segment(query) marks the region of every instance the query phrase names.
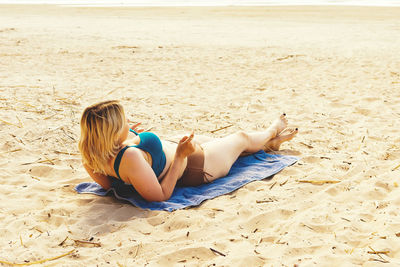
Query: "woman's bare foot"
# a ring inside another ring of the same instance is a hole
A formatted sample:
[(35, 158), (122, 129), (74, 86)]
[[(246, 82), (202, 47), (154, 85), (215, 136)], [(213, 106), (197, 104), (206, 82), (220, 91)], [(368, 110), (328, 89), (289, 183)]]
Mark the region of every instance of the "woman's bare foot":
[(294, 138), (294, 137), (298, 132), (298, 128), (286, 128), (277, 136), (269, 141), (264, 145), (264, 151), (267, 152), (274, 151), (278, 151), (280, 147), (280, 145), (284, 142), (289, 141)]
[(278, 118), (272, 123), (271, 128), (275, 133), (273, 137), (274, 138), (276, 137), (287, 127), (288, 123), (285, 112), (284, 114), (281, 114), (279, 118)]
[(292, 133), (294, 130), (298, 130), (298, 128), (294, 129), (293, 127), (288, 127), (290, 128), (286, 128), (278, 134), (278, 136)]

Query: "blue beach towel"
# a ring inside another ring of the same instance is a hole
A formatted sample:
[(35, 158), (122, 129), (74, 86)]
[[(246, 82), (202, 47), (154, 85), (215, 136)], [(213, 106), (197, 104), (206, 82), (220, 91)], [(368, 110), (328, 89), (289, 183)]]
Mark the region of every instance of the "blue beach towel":
[(143, 209), (172, 211), (192, 206), (196, 206), (206, 200), (214, 198), (221, 195), (229, 193), (241, 187), (250, 182), (263, 179), (271, 176), (277, 173), (286, 167), (295, 163), (299, 158), (292, 156), (274, 155), (268, 154), (263, 151), (258, 152), (245, 157), (241, 157), (235, 162), (227, 176), (216, 180), (211, 183), (202, 185), (195, 187), (176, 187), (170, 199), (163, 202), (149, 202), (143, 199), (134, 189), (131, 185), (126, 184), (120, 180), (116, 179), (112, 179), (112, 188), (108, 190), (104, 190), (101, 186), (96, 183), (82, 183), (76, 186), (75, 190), (79, 193), (91, 193), (101, 196), (105, 196), (111, 192), (119, 199), (127, 201), (134, 205)]

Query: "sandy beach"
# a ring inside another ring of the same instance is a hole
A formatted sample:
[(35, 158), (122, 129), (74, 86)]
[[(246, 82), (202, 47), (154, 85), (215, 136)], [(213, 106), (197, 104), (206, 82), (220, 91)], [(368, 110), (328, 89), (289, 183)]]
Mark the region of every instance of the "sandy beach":
[[(0, 5), (0, 174), (1, 183), (0, 206), (0, 262), (27, 263), (43, 261), (46, 266), (400, 266), (400, 127), (400, 8), (366, 7), (301, 7), (135, 8), (85, 8), (50, 6)], [(287, 112), (290, 126), (299, 127), (300, 131), (295, 139), (281, 147), (280, 154), (295, 155), (302, 159), (270, 179), (251, 183), (230, 194), (207, 201), (198, 207), (172, 212), (142, 210), (114, 198), (75, 193), (74, 187), (79, 183), (91, 181), (81, 164), (77, 143), (80, 135), (79, 122), (83, 109), (90, 104), (107, 99), (120, 99), (129, 117), (165, 138), (172, 135), (189, 133), (192, 129), (198, 134), (221, 136), (240, 130), (258, 130), (266, 128), (281, 112)], [(214, 129), (226, 128), (211, 134)]]

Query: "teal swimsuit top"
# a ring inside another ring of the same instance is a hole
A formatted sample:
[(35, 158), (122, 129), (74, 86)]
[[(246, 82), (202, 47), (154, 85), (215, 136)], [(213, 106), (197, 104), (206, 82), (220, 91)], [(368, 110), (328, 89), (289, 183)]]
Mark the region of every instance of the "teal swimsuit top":
[(144, 132), (139, 134), (131, 129), (129, 130), (137, 135), (138, 135), (140, 139), (140, 144), (131, 146), (126, 146), (118, 153), (114, 163), (114, 168), (116, 175), (117, 173), (118, 178), (122, 180), (119, 174), (119, 166), (123, 155), (127, 148), (131, 147), (135, 147), (145, 151), (151, 155), (152, 161), (152, 166), (151, 166), (157, 177), (161, 174), (165, 167), (166, 163), (166, 158), (165, 154), (163, 150), (161, 141), (158, 136), (153, 133), (149, 132)]

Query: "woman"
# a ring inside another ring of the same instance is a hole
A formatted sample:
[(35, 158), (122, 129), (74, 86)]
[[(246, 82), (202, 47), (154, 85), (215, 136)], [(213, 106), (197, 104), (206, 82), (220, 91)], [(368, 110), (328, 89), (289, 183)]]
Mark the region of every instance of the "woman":
[(176, 185), (193, 186), (209, 182), (227, 175), (231, 167), (238, 157), (242, 155), (254, 153), (262, 149), (266, 151), (277, 150), (284, 141), (292, 140), (298, 129), (285, 129), (287, 125), (286, 115), (282, 114), (266, 131), (254, 133), (248, 133), (241, 131), (222, 138), (211, 138), (203, 136), (185, 136), (177, 143), (166, 141), (161, 141), (154, 133), (148, 132), (137, 133), (129, 127), (122, 105), (117, 101), (105, 101), (86, 108), (81, 119), (81, 135), (79, 146), (85, 168), (91, 177), (106, 190), (110, 188), (112, 176), (132, 185), (141, 196), (148, 201), (164, 201), (169, 199)]

